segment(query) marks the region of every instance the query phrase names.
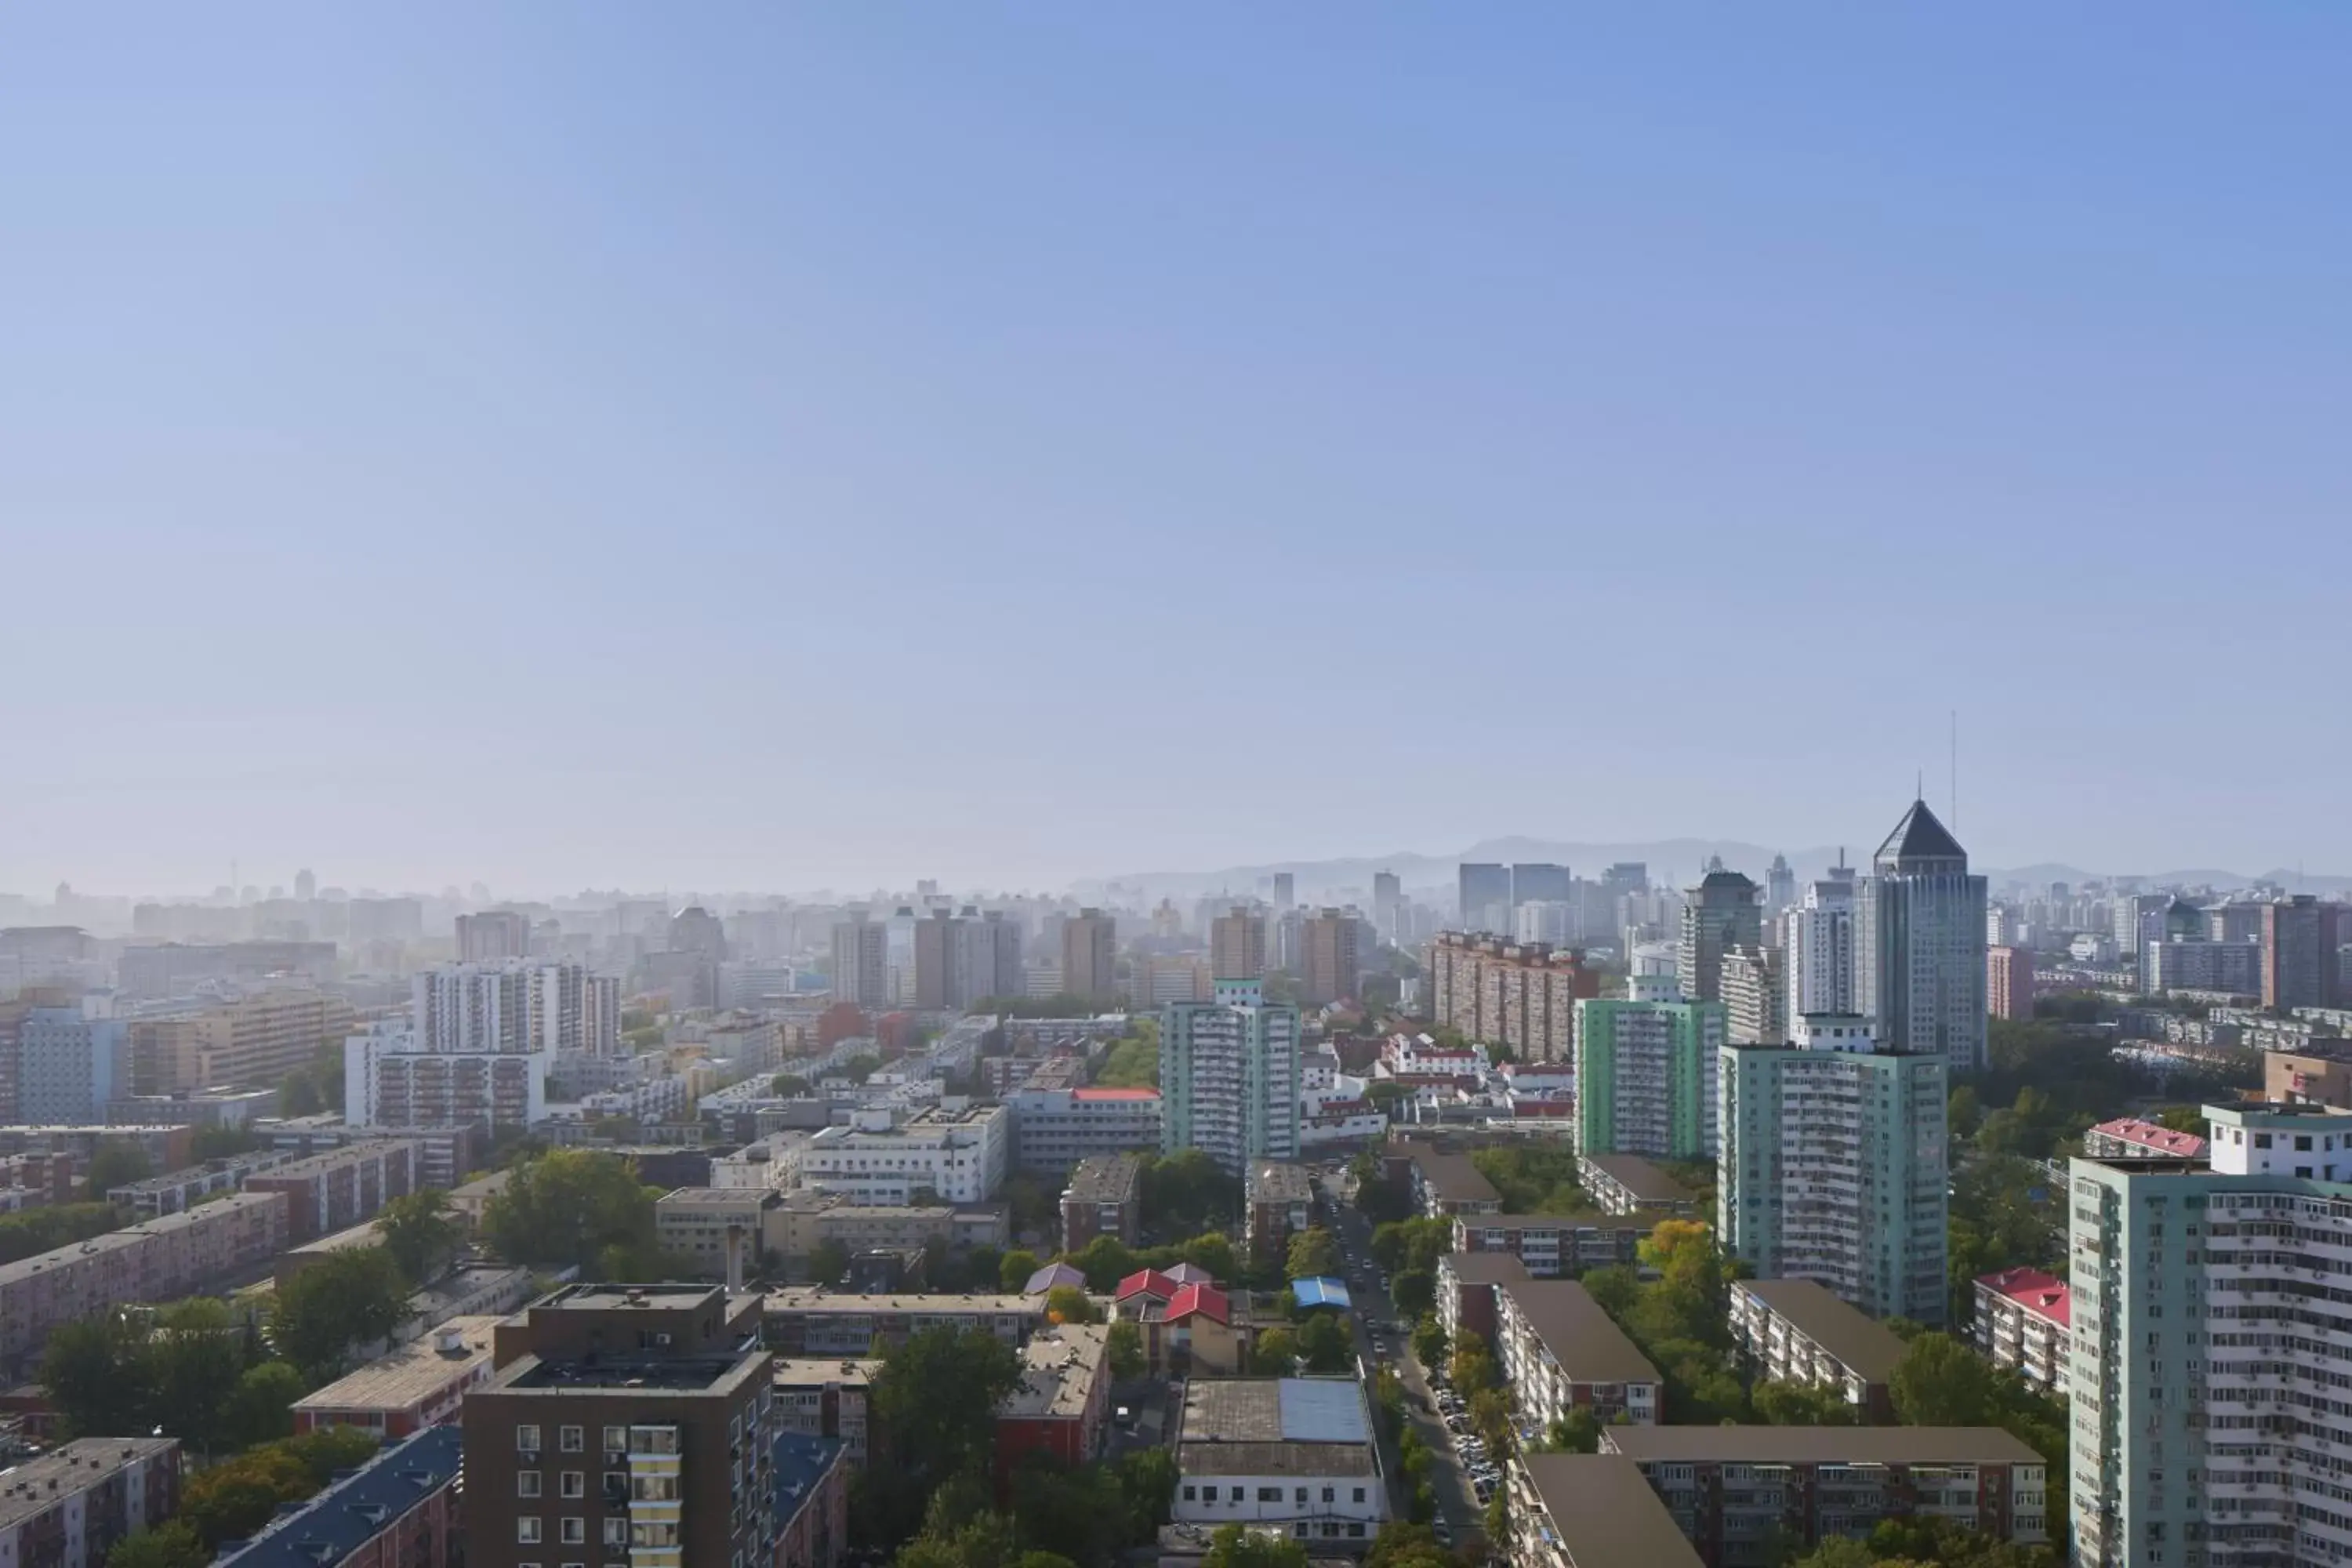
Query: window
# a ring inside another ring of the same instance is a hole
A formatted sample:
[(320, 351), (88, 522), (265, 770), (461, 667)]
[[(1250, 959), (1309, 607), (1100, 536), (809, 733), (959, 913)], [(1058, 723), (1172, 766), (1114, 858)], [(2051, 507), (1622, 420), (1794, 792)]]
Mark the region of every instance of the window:
[(1244, 1489), (1237, 1485), (1230, 1488), (1230, 1500), (1234, 1502), (1239, 1502), (1244, 1500)]
[(626, 1426), (614, 1425), (603, 1427), (603, 1448), (609, 1452), (621, 1452), (626, 1449)]
[(628, 1479), (626, 1471), (614, 1469), (604, 1471), (604, 1486), (608, 1494), (627, 1495)]
[(560, 1446), (562, 1452), (574, 1453), (583, 1451), (584, 1440), (583, 1426), (567, 1425), (560, 1427)]
[(1261, 1502), (1279, 1502), (1281, 1499), (1281, 1489), (1277, 1487), (1260, 1487), (1257, 1491), (1257, 1500)]
[(561, 1542), (567, 1544), (583, 1544), (585, 1541), (585, 1520), (577, 1516), (567, 1516), (560, 1520)]
[(584, 1498), (584, 1472), (566, 1469), (560, 1474), (560, 1497), (566, 1500), (579, 1500)]
[(1336, 1501), (1336, 1488), (1328, 1486), (1321, 1488), (1321, 1501), (1328, 1503)]
[(522, 1544), (536, 1544), (541, 1541), (541, 1519), (536, 1516), (520, 1516), (517, 1520), (516, 1542)]
[(535, 1450), (541, 1448), (541, 1428), (537, 1424), (518, 1425), (516, 1431), (516, 1446), (519, 1450)]
[(541, 1495), (541, 1474), (536, 1470), (523, 1470), (517, 1473), (517, 1498), (536, 1499)]
[(1366, 1489), (1361, 1487), (1353, 1488), (1353, 1496), (1352, 1500), (1357, 1503), (1363, 1503), (1366, 1500)]
[(1186, 1485), (1182, 1489), (1182, 1497), (1184, 1500), (1189, 1501), (1196, 1500), (1197, 1489), (1196, 1485)]
[(1360, 1521), (1354, 1521), (1348, 1525), (1348, 1534), (1351, 1537), (1360, 1538), (1366, 1534), (1366, 1526)]
[(602, 1521), (602, 1539), (604, 1545), (625, 1547), (627, 1543), (627, 1521), (624, 1518), (607, 1518)]
[(1303, 1504), (1308, 1501), (1308, 1489), (1304, 1487), (1295, 1488), (1294, 1501), (1299, 1504)]

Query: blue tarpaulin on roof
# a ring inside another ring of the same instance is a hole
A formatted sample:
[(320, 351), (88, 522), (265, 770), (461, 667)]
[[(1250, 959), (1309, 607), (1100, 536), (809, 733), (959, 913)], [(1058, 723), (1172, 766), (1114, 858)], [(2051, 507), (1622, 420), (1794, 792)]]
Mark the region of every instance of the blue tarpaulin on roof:
[(1293, 1279), (1290, 1285), (1295, 1300), (1301, 1308), (1329, 1307), (1344, 1311), (1351, 1310), (1351, 1300), (1345, 1281), (1329, 1276)]

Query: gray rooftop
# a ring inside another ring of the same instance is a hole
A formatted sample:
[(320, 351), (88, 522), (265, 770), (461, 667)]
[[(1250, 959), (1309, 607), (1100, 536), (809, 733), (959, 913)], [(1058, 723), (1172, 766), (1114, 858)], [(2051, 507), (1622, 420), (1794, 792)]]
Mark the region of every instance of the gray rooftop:
[(1114, 1203), (1132, 1200), (1139, 1191), (1140, 1163), (1134, 1156), (1123, 1154), (1111, 1156), (1092, 1156), (1082, 1160), (1073, 1168), (1062, 1196), (1065, 1200), (1085, 1203)]
[(1507, 1295), (1571, 1381), (1581, 1383), (1657, 1383), (1660, 1373), (1578, 1281), (1546, 1279), (1508, 1285)]
[(1815, 1465), (2043, 1464), (2038, 1452), (2011, 1434), (1996, 1427), (1867, 1426), (1842, 1427), (1727, 1424), (1718, 1426), (1610, 1426), (1602, 1428), (1603, 1451), (1622, 1454), (1638, 1462), (1746, 1463)]
[(1070, 1324), (1045, 1329), (1032, 1338), (1023, 1351), (1024, 1367), (1021, 1381), (999, 1406), (1000, 1415), (1076, 1419), (1082, 1415), (1107, 1355), (1108, 1327), (1101, 1325)]
[(1469, 1155), (1425, 1149), (1415, 1149), (1411, 1156), (1423, 1181), (1435, 1189), (1442, 1202), (1499, 1202), (1499, 1194)]
[(1250, 1202), (1275, 1203), (1292, 1203), (1307, 1201), (1311, 1196), (1309, 1173), (1301, 1165), (1261, 1161), (1250, 1168), (1247, 1183), (1247, 1195)]
[(1753, 1297), (1856, 1375), (1870, 1383), (1885, 1383), (1906, 1352), (1905, 1344), (1894, 1332), (1814, 1281), (1794, 1279), (1739, 1280), (1732, 1288)]
[(128, 1465), (143, 1461), (150, 1456), (178, 1447), (175, 1438), (137, 1437), (92, 1437), (71, 1442), (50, 1453), (26, 1461), (0, 1474), (0, 1529), (11, 1529), (61, 1505), (69, 1498), (101, 1482)]
[(1464, 1283), (1491, 1284), (1529, 1281), (1531, 1277), (1517, 1253), (1506, 1251), (1453, 1252), (1440, 1257), (1439, 1267)]
[(1640, 1155), (1622, 1153), (1605, 1153), (1585, 1156), (1591, 1163), (1633, 1194), (1637, 1202), (1667, 1204), (1692, 1202), (1692, 1193), (1653, 1161)]
[(1633, 1461), (1612, 1454), (1530, 1453), (1520, 1461), (1571, 1562), (1598, 1568), (1638, 1564), (1644, 1568), (1700, 1568), (1702, 1560)]

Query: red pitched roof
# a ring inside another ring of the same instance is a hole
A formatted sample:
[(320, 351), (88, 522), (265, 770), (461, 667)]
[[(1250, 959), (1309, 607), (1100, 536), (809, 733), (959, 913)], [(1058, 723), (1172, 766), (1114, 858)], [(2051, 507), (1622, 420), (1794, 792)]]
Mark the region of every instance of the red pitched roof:
[(1167, 1321), (1174, 1321), (1196, 1312), (1204, 1314), (1221, 1324), (1230, 1324), (1230, 1307), (1226, 1294), (1212, 1286), (1196, 1284), (1185, 1286), (1170, 1302), (1166, 1313)]
[(1177, 1296), (1180, 1288), (1164, 1274), (1155, 1269), (1142, 1269), (1119, 1280), (1115, 1295), (1115, 1300), (1122, 1302), (1138, 1294), (1146, 1294), (1163, 1301), (1169, 1301)]
[(1976, 1283), (2021, 1304), (2024, 1309), (2059, 1326), (2071, 1326), (2071, 1288), (2068, 1282), (2039, 1269), (2021, 1267), (1979, 1276)]
[(2206, 1154), (2209, 1142), (2200, 1135), (2171, 1130), (2158, 1123), (2134, 1118), (2121, 1118), (2096, 1125), (2092, 1131), (2168, 1155), (2195, 1159)]

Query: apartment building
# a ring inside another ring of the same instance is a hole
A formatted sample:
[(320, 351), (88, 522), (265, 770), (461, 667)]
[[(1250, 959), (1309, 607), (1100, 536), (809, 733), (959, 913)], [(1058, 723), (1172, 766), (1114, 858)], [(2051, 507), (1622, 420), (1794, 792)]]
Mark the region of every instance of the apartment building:
[(1297, 1159), (1300, 1146), (1299, 1012), (1290, 1005), (1265, 1003), (1260, 982), (1219, 979), (1214, 1003), (1172, 1005), (1162, 1014), (1160, 1080), (1162, 1095), (1160, 1148), (1164, 1154), (1199, 1148), (1232, 1174), (1241, 1175), (1254, 1161)]
[(777, 1358), (771, 1364), (778, 1428), (786, 1433), (832, 1438), (843, 1443), (845, 1461), (854, 1468), (863, 1468), (869, 1457), (869, 1405), (872, 1383), (884, 1363), (873, 1358)]
[(1307, 1006), (1321, 1006), (1355, 997), (1359, 986), (1365, 922), (1354, 909), (1321, 908), (1303, 919), (1299, 999)]
[(2071, 1288), (2068, 1282), (2042, 1270), (2021, 1267), (1979, 1276), (1975, 1282), (1975, 1328), (1977, 1347), (1995, 1365), (2015, 1372), (2040, 1391), (2060, 1395), (2068, 1394), (2071, 1354)]
[(1476, 1333), (1490, 1346), (1498, 1343), (1499, 1329), (1498, 1289), (1514, 1284), (1532, 1282), (1534, 1277), (1515, 1253), (1502, 1251), (1476, 1253), (1455, 1250), (1441, 1256), (1436, 1266), (1435, 1315), (1446, 1332), (1449, 1342), (1457, 1342), (1465, 1331)]
[(1717, 1153), (1717, 1076), (1719, 1054), (1728, 1037), (1726, 1011), (1719, 1002), (1642, 997), (1580, 1001), (1577, 1005), (1576, 1066), (1578, 1147), (1588, 1152), (1624, 1152), (1661, 1159), (1709, 1159)]
[(1215, 917), (1212, 923), (1211, 955), (1212, 980), (1261, 980), (1266, 972), (1266, 927), (1263, 914), (1246, 906), (1234, 906), (1227, 914)]
[(1931, 1514), (1998, 1541), (2034, 1546), (2050, 1539), (2046, 1467), (2037, 1451), (2003, 1430), (1993, 1427), (1723, 1426), (1611, 1426), (1603, 1428), (1600, 1451), (1632, 1459), (1708, 1568), (1768, 1568), (1790, 1550), (1810, 1551), (1832, 1535), (1864, 1536), (1883, 1518)]
[(159, 1018), (131, 1020), (127, 1026), (131, 1052), (130, 1091), (139, 1095), (173, 1095), (221, 1087), (276, 1088), (289, 1073), (310, 1063), (322, 1048), (336, 1046), (352, 1032), (355, 1013), (344, 997), (313, 989), (277, 986), (250, 993), (203, 999), (192, 1013)]
[(204, 1163), (108, 1189), (106, 1201), (136, 1221), (183, 1211), (215, 1194), (239, 1191), (249, 1177), (297, 1162), (301, 1156), (293, 1151), (264, 1149), (211, 1160)]
[(1622, 1215), (1648, 1210), (1657, 1215), (1693, 1216), (1697, 1211), (1697, 1198), (1675, 1178), (1647, 1158), (1631, 1153), (1603, 1152), (1580, 1154), (1578, 1163), (1580, 1183), (1603, 1213)]
[(1721, 962), (1720, 981), (1727, 1041), (1738, 1044), (1774, 1044), (1786, 1039), (1786, 965), (1780, 949), (1742, 943), (1726, 949)]
[(1617, 1420), (1643, 1426), (1663, 1419), (1663, 1382), (1657, 1371), (1579, 1282), (1567, 1279), (1532, 1279), (1496, 1287), (1496, 1361), (1524, 1417), (1545, 1428), (1579, 1407), (1588, 1408), (1605, 1424)]
[(939, 1328), (985, 1331), (1018, 1347), (1045, 1322), (1045, 1300), (1018, 1295), (851, 1294), (814, 1287), (769, 1291), (761, 1300), (763, 1336), (768, 1346), (779, 1355), (791, 1358), (862, 1358), (874, 1353), (877, 1344), (899, 1345), (915, 1333)]
[(774, 1491), (775, 1415), (768, 1352), (758, 1343), (760, 1300), (711, 1287), (576, 1285), (546, 1299), (496, 1329), (495, 1374), (464, 1399), (464, 1529), (468, 1568), (518, 1568), (528, 1563), (625, 1559), (636, 1568), (739, 1568), (771, 1558), (779, 1536)]
[(2206, 1107), (2211, 1162), (2077, 1157), (2071, 1162), (2069, 1391), (2074, 1416), (2072, 1514), (2078, 1560), (2103, 1568), (2160, 1563), (2167, 1568), (2279, 1562), (2324, 1563), (2352, 1557), (2352, 1510), (2334, 1500), (2352, 1444), (2352, 1408), (2340, 1396), (2352, 1370), (2352, 1317), (2329, 1285), (2352, 1254), (2352, 1114), (2316, 1105), (2247, 1102)]
[(419, 1339), (399, 1346), (357, 1370), (303, 1396), (291, 1406), (297, 1435), (333, 1426), (354, 1426), (383, 1439), (400, 1440), (425, 1429), (456, 1421), (466, 1392), (487, 1382), (491, 1374), (495, 1315), (464, 1315), (447, 1320)]
[(1460, 1254), (1507, 1254), (1517, 1259), (1534, 1279), (1551, 1279), (1638, 1260), (1639, 1243), (1649, 1236), (1661, 1216), (1645, 1211), (1621, 1216), (1593, 1212), (1531, 1215), (1460, 1215), (1454, 1221), (1454, 1249)]
[(1599, 997), (1600, 974), (1585, 967), (1580, 951), (1460, 931), (1441, 932), (1428, 949), (1428, 984), (1434, 1023), (1458, 1029), (1473, 1044), (1507, 1047), (1522, 1061), (1570, 1062), (1576, 1052), (1579, 1001)]
[(26, 1011), (15, 1027), (15, 1086), (18, 1114), (30, 1122), (89, 1123), (101, 1121), (105, 1106), (131, 1080), (127, 1022), (89, 1012), (80, 1005), (58, 1006), (35, 1006)]
[(698, 1278), (725, 1280), (731, 1288), (761, 1272), (761, 1254), (769, 1249), (769, 1238), (778, 1229), (773, 1217), (782, 1207), (783, 1195), (772, 1188), (675, 1188), (656, 1201), (656, 1242), (663, 1253), (695, 1261)]
[(1990, 1017), (2018, 1021), (2032, 1020), (2036, 992), (2036, 957), (2032, 949), (2011, 945), (1992, 945), (1988, 947), (1987, 1007)]
[(121, 1303), (162, 1301), (214, 1292), (262, 1273), (288, 1243), (288, 1200), (281, 1193), (247, 1191), (0, 1267), (0, 1372), (17, 1378), (28, 1374), (48, 1333), (60, 1324), (94, 1317)]
[(376, 1024), (345, 1039), (345, 1121), (351, 1125), (371, 1127), (444, 1126), (476, 1123), (496, 1128), (530, 1126), (547, 1120), (547, 1079), (553, 1053), (488, 1050), (418, 1050), (414, 1033), (394, 1025)]
[(1050, 1177), (1064, 1175), (1083, 1161), (1160, 1148), (1162, 1097), (1158, 1089), (1079, 1086), (1074, 1083), (1044, 1083), (1033, 1081), (1001, 1097), (1011, 1118), (1013, 1165), (1024, 1173)]
[(992, 1455), (999, 1489), (1008, 1488), (1016, 1468), (1031, 1454), (1044, 1455), (1073, 1469), (1102, 1457), (1109, 1427), (1111, 1380), (1108, 1362), (1108, 1327), (1100, 1324), (1058, 1324), (1043, 1328), (1023, 1346), (1020, 1381), (998, 1405)]
[(286, 1198), (289, 1244), (296, 1246), (372, 1220), (388, 1201), (412, 1194), (422, 1186), (423, 1150), (419, 1142), (400, 1139), (373, 1139), (349, 1144), (248, 1175), (242, 1189), (248, 1193), (278, 1193)]
[(1196, 1379), (1186, 1384), (1177, 1444), (1179, 1484), (1171, 1510), (1174, 1522), (1209, 1531), (1231, 1524), (1286, 1533), (1297, 1541), (1361, 1548), (1389, 1516), (1388, 1489), (1361, 1385), (1350, 1377), (1292, 1379)]
[(177, 1507), (181, 1472), (180, 1445), (176, 1438), (136, 1436), (81, 1438), (0, 1473), (0, 1563), (14, 1568), (102, 1568), (112, 1545), (128, 1536), (163, 1523)]
[(122, 949), (118, 964), (119, 991), (128, 999), (152, 1001), (192, 995), (205, 983), (263, 984), (289, 974), (322, 982), (335, 978), (337, 950), (333, 942), (266, 940), (221, 943), (173, 943), (129, 945)]
[(1283, 1268), (1290, 1238), (1315, 1226), (1315, 1196), (1309, 1173), (1304, 1166), (1273, 1162), (1261, 1162), (1252, 1164), (1245, 1184), (1245, 1242), (1249, 1256), (1262, 1267)]
[(1059, 1203), (1063, 1248), (1069, 1253), (1081, 1250), (1098, 1236), (1110, 1236), (1131, 1248), (1139, 1239), (1141, 1200), (1141, 1163), (1132, 1153), (1085, 1158), (1073, 1168)]
[(908, 1205), (925, 1191), (950, 1204), (979, 1204), (992, 1198), (1003, 1184), (1011, 1168), (1012, 1117), (1006, 1107), (947, 1100), (903, 1117), (887, 1107), (855, 1110), (850, 1123), (818, 1130), (801, 1154), (800, 1170), (803, 1185), (842, 1194), (859, 1204)]
[(464, 1559), (458, 1542), (461, 1436), (456, 1426), (443, 1426), (418, 1431), (333, 1480), (323, 1491), (278, 1511), (259, 1532), (215, 1558), (214, 1568), (453, 1568)]
[(845, 1444), (836, 1439), (786, 1431), (776, 1434), (772, 1447), (773, 1508), (778, 1532), (769, 1568), (832, 1568), (846, 1560), (851, 1467)]
[(592, 974), (584, 965), (516, 959), (499, 963), (469, 963), (438, 967), (413, 976), (411, 1021), (416, 1050), (431, 1054), (500, 1053), (522, 1055), (575, 1051), (607, 1057), (618, 1052), (618, 979)]
[(1116, 921), (1113, 916), (1097, 908), (1087, 907), (1064, 921), (1061, 933), (1061, 988), (1064, 993), (1105, 1005), (1114, 1000), (1120, 991), (1116, 977)]
[(1835, 1393), (1871, 1424), (1894, 1421), (1889, 1380), (1905, 1352), (1905, 1343), (1889, 1330), (1810, 1279), (1738, 1280), (1730, 1287), (1730, 1314), (1733, 1331), (1759, 1378)]
[(1527, 1453), (1514, 1466), (1508, 1481), (1514, 1522), (1510, 1560), (1516, 1568), (1702, 1568), (1704, 1562), (1633, 1461), (1614, 1454)]
[(1813, 1014), (1799, 1020), (1796, 1039), (1787, 1047), (1725, 1047), (1720, 1057), (1722, 1155), (1718, 1164), (1717, 1235), (1727, 1254), (1750, 1263), (1758, 1279), (1811, 1279), (1874, 1317), (1903, 1316), (1937, 1325), (1947, 1317), (1948, 1086), (1945, 1057), (1879, 1052), (1865, 1019)]
[(2134, 1159), (2199, 1160), (2208, 1157), (2208, 1141), (2201, 1135), (2166, 1127), (2160, 1123), (2137, 1118), (2122, 1118), (2094, 1125), (2084, 1133), (2084, 1155), (2095, 1159)]
[(2273, 900), (2262, 906), (2262, 1001), (2263, 1007), (2285, 1012), (2299, 1007), (2335, 1007), (2343, 993), (2341, 952), (2344, 906), (2305, 894)]
[(1734, 947), (1760, 947), (1762, 913), (1757, 884), (1741, 873), (1717, 868), (1707, 873), (1697, 887), (1687, 889), (1681, 912), (1680, 937), (1676, 952), (1677, 987), (1682, 996), (1696, 1002), (1722, 1002), (1722, 967), (1725, 957)]

